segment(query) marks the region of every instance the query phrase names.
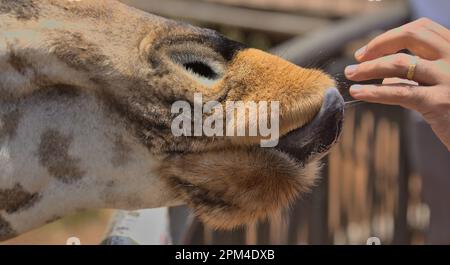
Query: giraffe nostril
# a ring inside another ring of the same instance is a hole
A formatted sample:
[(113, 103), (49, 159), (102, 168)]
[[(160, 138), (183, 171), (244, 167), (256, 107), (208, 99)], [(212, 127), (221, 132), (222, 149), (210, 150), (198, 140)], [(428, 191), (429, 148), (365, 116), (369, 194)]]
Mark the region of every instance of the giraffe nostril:
[(332, 88), (328, 90), (327, 89), (321, 109), (314, 119), (311, 122), (300, 128), (291, 132), (280, 139), (277, 149), (289, 154), (294, 157), (299, 161), (303, 163), (308, 161), (313, 156), (323, 156), (336, 142), (341, 132), (344, 114), (344, 102), (343, 98), (336, 88)]
[(183, 65), (186, 69), (187, 70), (191, 71), (198, 75), (208, 79), (216, 79), (218, 78), (218, 74), (208, 65), (202, 62), (198, 61), (196, 61), (192, 62), (184, 63)]

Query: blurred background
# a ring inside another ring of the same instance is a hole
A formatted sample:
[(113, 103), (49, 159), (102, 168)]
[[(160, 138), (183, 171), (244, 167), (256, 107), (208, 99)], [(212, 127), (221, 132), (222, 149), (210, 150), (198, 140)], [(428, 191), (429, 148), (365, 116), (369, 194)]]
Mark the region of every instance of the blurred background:
[[(181, 207), (154, 211), (120, 212), (109, 210), (88, 212), (68, 217), (14, 239), (5, 244), (65, 244), (68, 237), (77, 236), (83, 244), (100, 244), (103, 240), (121, 236), (130, 239), (129, 243), (194, 244), (365, 244), (369, 237), (378, 237), (383, 244), (450, 244), (450, 154), (417, 114), (395, 107), (363, 103), (346, 106), (346, 118), (342, 136), (339, 143), (325, 160), (321, 181), (310, 194), (273, 218), (229, 232), (211, 230), (191, 215), (187, 208)], [(321, 68), (335, 77), (346, 100), (351, 100), (347, 91), (351, 83), (343, 77), (344, 66), (354, 63), (353, 52), (364, 45), (373, 37), (387, 29), (399, 26), (415, 18), (427, 16), (450, 28), (450, 0), (417, 0), (413, 1), (399, 0), (253, 0), (122, 0), (128, 4), (152, 13), (216, 30), (230, 38), (276, 54), (304, 67)], [(154, 239), (145, 241), (132, 238), (131, 234)], [(162, 215), (166, 225), (153, 225), (156, 219), (161, 220)], [(144, 218), (138, 222), (132, 218)]]

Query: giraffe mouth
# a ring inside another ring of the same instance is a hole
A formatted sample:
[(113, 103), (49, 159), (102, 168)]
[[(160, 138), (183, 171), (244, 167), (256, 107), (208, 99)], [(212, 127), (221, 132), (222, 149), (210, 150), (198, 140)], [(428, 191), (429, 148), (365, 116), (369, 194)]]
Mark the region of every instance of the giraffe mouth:
[(165, 180), (167, 184), (180, 199), (188, 204), (203, 221), (214, 228), (223, 229), (228, 229), (266, 217), (280, 208), (290, 204), (301, 194), (310, 192), (318, 176), (318, 172), (320, 167), (316, 161), (323, 157), (336, 142), (341, 132), (343, 119), (344, 101), (337, 89), (329, 89), (325, 93), (320, 110), (312, 120), (302, 127), (290, 132), (281, 138), (277, 146), (269, 148), (254, 145), (242, 147), (222, 149), (206, 152), (196, 152), (171, 156), (165, 160), (160, 170), (161, 177)]
[(341, 133), (344, 114), (344, 100), (343, 98), (336, 88), (332, 88), (327, 90), (320, 110), (313, 120), (304, 126), (293, 131), (280, 138), (279, 144), (275, 148), (275, 149), (287, 154), (299, 162), (303, 164), (307, 163), (310, 159), (320, 159), (326, 154), (337, 141)]

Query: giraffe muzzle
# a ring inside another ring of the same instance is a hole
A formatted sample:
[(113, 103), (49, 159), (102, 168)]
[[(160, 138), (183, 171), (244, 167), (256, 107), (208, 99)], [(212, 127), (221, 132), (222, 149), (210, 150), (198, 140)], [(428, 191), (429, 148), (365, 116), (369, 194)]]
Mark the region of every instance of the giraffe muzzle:
[(281, 138), (279, 143), (276, 149), (277, 149), (288, 154), (299, 162), (303, 164), (307, 163), (310, 159), (321, 159), (331, 148), (335, 144), (341, 133), (344, 114), (344, 99), (335, 87), (327, 90), (320, 110), (313, 120), (304, 126), (289, 133)]

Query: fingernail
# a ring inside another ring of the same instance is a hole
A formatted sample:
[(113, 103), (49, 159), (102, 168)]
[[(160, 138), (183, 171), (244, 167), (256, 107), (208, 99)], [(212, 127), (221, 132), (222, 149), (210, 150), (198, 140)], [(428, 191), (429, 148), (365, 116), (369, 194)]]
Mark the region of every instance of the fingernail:
[(359, 49), (355, 52), (355, 57), (358, 58), (359, 58), (364, 55), (367, 49), (367, 46), (365, 46)]
[(348, 77), (348, 75), (353, 75), (356, 71), (358, 67), (358, 65), (350, 65), (345, 68), (345, 73)]
[(357, 91), (361, 89), (362, 87), (362, 85), (355, 84), (357, 85), (353, 85), (350, 87), (350, 91)]

